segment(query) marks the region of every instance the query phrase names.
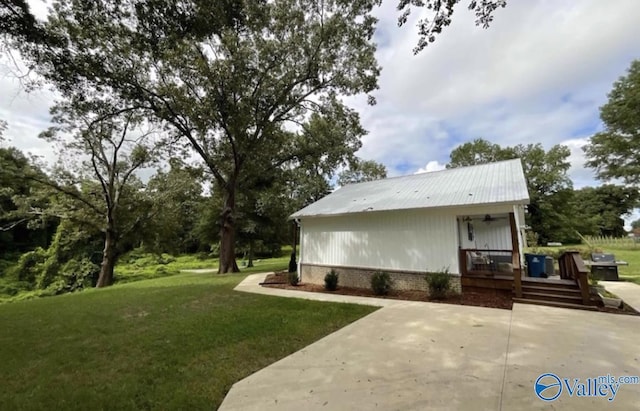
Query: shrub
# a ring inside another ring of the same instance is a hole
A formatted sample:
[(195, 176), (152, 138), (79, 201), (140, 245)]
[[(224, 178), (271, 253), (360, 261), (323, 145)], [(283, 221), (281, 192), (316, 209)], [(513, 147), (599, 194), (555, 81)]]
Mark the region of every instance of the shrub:
[(437, 299), (441, 299), (445, 298), (447, 294), (451, 287), (451, 277), (448, 271), (448, 268), (446, 268), (441, 271), (427, 274), (425, 279), (426, 279), (428, 285), (430, 297)]
[(30, 290), (30, 284), (26, 282), (9, 279), (4, 278), (0, 277), (0, 296), (14, 296), (23, 291)]
[(71, 292), (92, 287), (97, 279), (101, 268), (96, 264), (92, 263), (88, 258), (83, 258), (78, 260), (72, 259), (65, 263), (61, 269), (58, 278), (64, 281), (64, 289), (53, 287), (58, 293), (65, 292)]
[(374, 273), (371, 279), (371, 287), (373, 291), (376, 295), (387, 295), (392, 288), (393, 284), (390, 274), (386, 272), (379, 271)]
[(333, 268), (332, 270), (328, 272), (325, 276), (324, 280), (325, 284), (325, 289), (329, 290), (330, 291), (335, 291), (337, 288), (339, 279), (339, 275)]
[(298, 273), (294, 271), (288, 273), (288, 281), (291, 286), (297, 286), (299, 282), (299, 280)]

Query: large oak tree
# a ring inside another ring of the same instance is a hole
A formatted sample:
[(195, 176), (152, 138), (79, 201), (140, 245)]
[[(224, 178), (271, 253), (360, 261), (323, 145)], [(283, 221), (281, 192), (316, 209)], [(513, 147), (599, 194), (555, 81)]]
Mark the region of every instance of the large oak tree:
[(620, 179), (629, 184), (637, 185), (640, 181), (640, 60), (635, 60), (631, 64), (627, 74), (614, 83), (613, 88), (608, 96), (610, 100), (600, 108), (600, 116), (604, 124), (605, 129), (591, 137), (590, 142), (584, 147), (588, 160), (586, 165), (595, 169), (598, 177), (603, 180)]
[[(379, 70), (374, 56), (375, 46), (371, 41), (376, 21), (370, 14), (377, 0), (340, 1), (282, 0), (263, 2), (227, 2), (148, 0), (144, 1), (82, 1), (60, 0), (53, 3), (53, 11), (44, 27), (53, 37), (64, 40), (64, 46), (21, 44), (23, 54), (31, 58), (35, 68), (73, 104), (105, 95), (114, 96), (125, 103), (116, 112), (141, 111), (165, 126), (198, 154), (217, 183), (218, 192), (224, 196), (224, 206), (220, 218), (220, 273), (236, 271), (234, 240), (235, 231), (234, 218), (237, 190), (257, 169), (279, 167), (304, 156), (306, 148), (299, 145), (301, 131), (308, 127), (309, 113), (314, 113), (327, 123), (338, 126), (325, 130), (339, 135), (313, 135), (321, 141), (331, 140), (333, 146), (348, 143), (362, 134), (357, 114), (345, 106), (338, 97), (370, 92), (376, 89)], [(322, 154), (331, 146), (315, 144)]]

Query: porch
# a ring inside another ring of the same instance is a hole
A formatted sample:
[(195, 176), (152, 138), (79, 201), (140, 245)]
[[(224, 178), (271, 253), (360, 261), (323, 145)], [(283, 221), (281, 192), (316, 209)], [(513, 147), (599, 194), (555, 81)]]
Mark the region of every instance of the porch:
[[(523, 269), (514, 261), (516, 253), (505, 250), (485, 250), (481, 261), (472, 251), (460, 249), (461, 265), (461, 285), (463, 290), (477, 288), (507, 290), (511, 291), (515, 302), (570, 308), (594, 309), (598, 301), (590, 296), (588, 278), (588, 271), (578, 252), (568, 252), (562, 255), (559, 261), (560, 275), (547, 278), (526, 277)], [(512, 264), (498, 262), (500, 258), (506, 262), (507, 257), (511, 257)], [(488, 257), (495, 254), (496, 258)]]
[[(590, 308), (595, 302), (591, 300), (587, 277), (588, 271), (578, 252), (568, 252), (562, 255), (559, 261), (559, 275), (551, 278), (534, 278), (525, 276), (522, 257), (524, 235), (518, 221), (524, 221), (512, 213), (499, 215), (471, 216), (458, 216), (459, 238), (459, 263), (462, 288), (483, 288), (507, 290), (513, 291), (514, 301), (528, 303), (550, 305), (574, 308)], [(476, 246), (481, 243), (485, 248)]]

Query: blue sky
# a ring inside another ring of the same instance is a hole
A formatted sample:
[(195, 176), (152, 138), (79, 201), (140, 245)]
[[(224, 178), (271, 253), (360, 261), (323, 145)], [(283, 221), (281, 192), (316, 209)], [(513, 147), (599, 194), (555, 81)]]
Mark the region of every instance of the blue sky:
[[(365, 97), (352, 98), (347, 101), (360, 112), (362, 124), (370, 132), (364, 139), (359, 156), (385, 163), (391, 176), (441, 169), (448, 160), (450, 151), (462, 143), (481, 137), (502, 145), (541, 142), (547, 149), (555, 144), (566, 144), (572, 151), (570, 175), (576, 188), (598, 184), (591, 170), (584, 168), (584, 158), (581, 148), (592, 134), (601, 129), (598, 108), (605, 103), (613, 82), (625, 72), (633, 59), (640, 58), (640, 1), (634, 0), (538, 0), (509, 0), (506, 8), (497, 10), (492, 28), (484, 30), (475, 26), (473, 14), (466, 9), (468, 0), (457, 6), (453, 22), (436, 41), (417, 56), (411, 54), (417, 40), (415, 21), (426, 11), (415, 10), (409, 23), (402, 28), (397, 27), (396, 1), (385, 1), (375, 13), (380, 20), (376, 37), (379, 46), (377, 57), (382, 68), (376, 106), (367, 106)], [(21, 149), (49, 157), (51, 150), (35, 137), (46, 126), (53, 95), (45, 90), (25, 95), (13, 78), (0, 75), (0, 117), (9, 122), (8, 138)], [(35, 1), (35, 10), (43, 10), (43, 2)]]

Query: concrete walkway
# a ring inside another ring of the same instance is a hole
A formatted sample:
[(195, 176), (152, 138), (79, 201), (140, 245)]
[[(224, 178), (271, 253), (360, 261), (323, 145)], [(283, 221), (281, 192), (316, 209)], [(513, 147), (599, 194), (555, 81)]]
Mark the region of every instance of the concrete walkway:
[(540, 374), (551, 372), (563, 378), (584, 380), (601, 375), (640, 375), (640, 355), (637, 348), (640, 335), (640, 317), (515, 304), (513, 311), (476, 307), (355, 297), (264, 288), (256, 285), (264, 278), (263, 274), (248, 277), (236, 290), (265, 294), (344, 302), (362, 302), (385, 307), (373, 313), (236, 383), (225, 398), (220, 410), (422, 410), (426, 409), (465, 410), (560, 409), (598, 410), (608, 407), (615, 409), (636, 409), (640, 401), (640, 385), (621, 386), (612, 404), (604, 398), (576, 398), (564, 393), (554, 402), (546, 403), (536, 397), (533, 384)]
[(617, 281), (599, 281), (598, 283), (604, 286), (606, 290), (614, 294), (623, 299), (624, 302), (636, 310), (640, 312), (640, 286), (634, 283)]

